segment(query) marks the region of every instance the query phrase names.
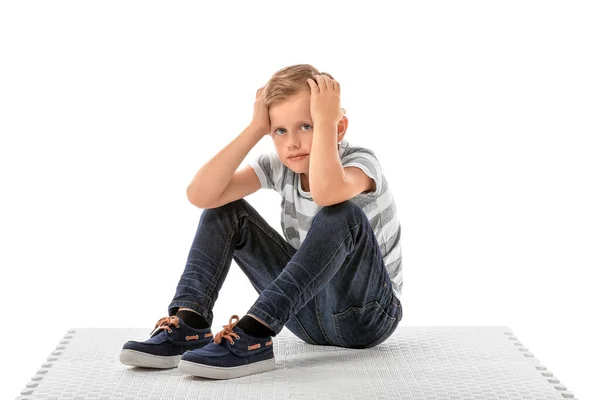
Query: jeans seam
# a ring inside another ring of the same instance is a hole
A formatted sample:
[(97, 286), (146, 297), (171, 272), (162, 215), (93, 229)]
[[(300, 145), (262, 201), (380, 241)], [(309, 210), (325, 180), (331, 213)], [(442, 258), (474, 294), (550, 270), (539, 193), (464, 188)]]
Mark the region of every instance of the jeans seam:
[(347, 347), (347, 346), (341, 337), (341, 330), (339, 326), (338, 322), (336, 318), (333, 318), (335, 333), (336, 331), (336, 335), (339, 342), (343, 347)]
[(304, 334), (309, 340), (311, 344), (316, 345), (316, 342), (312, 339), (303, 326), (300, 321), (296, 316), (292, 316), (292, 319), (293, 317)]
[(263, 229), (262, 225), (260, 224), (258, 220), (253, 219), (253, 217), (246, 213), (246, 217), (258, 227), (268, 236), (272, 239), (275, 244), (287, 254), (290, 258), (290, 260), (293, 256), (294, 255), (290, 255), (285, 247), (280, 246), (279, 242), (270, 234), (267, 230)]
[(226, 261), (226, 257), (231, 244), (231, 239), (235, 230), (235, 229), (239, 222), (237, 219), (234, 224), (228, 233), (228, 236), (226, 241), (226, 245), (222, 254), (220, 261), (218, 265), (216, 274), (213, 275), (213, 279), (210, 286), (208, 291), (209, 295), (208, 297), (211, 299), (213, 298), (213, 292), (215, 289), (218, 282), (218, 277), (220, 277), (222, 272), (223, 267)]
[(327, 331), (324, 326), (322, 316), (318, 306), (318, 302), (316, 300), (315, 303), (315, 309), (317, 320), (318, 323), (322, 333), (328, 343), (332, 344), (332, 342), (328, 335), (327, 336)]
[[(391, 317), (388, 318), (393, 318), (393, 320), (391, 324), (389, 329), (377, 340), (372, 343), (375, 343), (382, 338), (386, 338), (385, 340), (380, 343), (383, 343), (386, 339), (387, 341), (387, 336), (390, 335), (390, 331), (396, 326), (397, 327), (401, 319), (401, 316), (399, 311), (397, 315), (395, 318)], [(393, 302), (398, 306), (396, 307), (400, 307), (400, 301), (392, 294), (392, 302)], [(372, 347), (373, 344), (372, 344), (367, 347)], [(388, 315), (386, 311), (384, 310), (385, 314)]]
[(366, 346), (366, 348), (373, 347), (375, 343), (379, 342), (382, 338), (386, 338), (384, 340), (377, 344), (377, 345), (383, 343), (386, 339), (387, 341), (387, 336), (391, 330), (394, 326), (398, 317), (394, 318), (393, 319), (389, 328), (388, 328), (384, 334), (383, 334), (376, 340), (370, 344)]

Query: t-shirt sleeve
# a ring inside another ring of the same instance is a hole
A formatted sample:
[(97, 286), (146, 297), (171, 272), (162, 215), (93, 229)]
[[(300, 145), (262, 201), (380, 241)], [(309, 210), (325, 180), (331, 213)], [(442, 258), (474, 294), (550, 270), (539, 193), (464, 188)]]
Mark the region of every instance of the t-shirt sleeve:
[(253, 168), (261, 183), (261, 188), (271, 189), (279, 191), (279, 187), (278, 183), (280, 182), (283, 171), (283, 165), (276, 152), (271, 152), (262, 154), (247, 163)]
[(361, 195), (378, 196), (381, 194), (383, 187), (383, 177), (381, 165), (373, 152), (365, 149), (363, 150), (359, 150), (343, 156), (341, 160), (342, 167), (358, 167), (367, 175), (374, 180), (376, 184), (376, 188), (374, 192), (361, 193)]

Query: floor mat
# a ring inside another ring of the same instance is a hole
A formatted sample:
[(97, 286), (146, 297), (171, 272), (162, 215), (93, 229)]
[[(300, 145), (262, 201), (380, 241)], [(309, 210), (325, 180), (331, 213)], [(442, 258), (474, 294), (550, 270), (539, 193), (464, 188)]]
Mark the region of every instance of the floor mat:
[(574, 395), (522, 344), (508, 327), (424, 327), (400, 325), (389, 339), (378, 346), (367, 349), (349, 349), (332, 346), (315, 346), (302, 341), (285, 328), (273, 339), (276, 364), (275, 370), (228, 380), (213, 380), (180, 373), (178, 368), (163, 370), (126, 366), (118, 360), (123, 343), (129, 340), (145, 340), (149, 337), (147, 329), (91, 328), (69, 330), (16, 399), (195, 399), (199, 398), (290, 399), (401, 399), (405, 400), (450, 399), (458, 400), (575, 399)]

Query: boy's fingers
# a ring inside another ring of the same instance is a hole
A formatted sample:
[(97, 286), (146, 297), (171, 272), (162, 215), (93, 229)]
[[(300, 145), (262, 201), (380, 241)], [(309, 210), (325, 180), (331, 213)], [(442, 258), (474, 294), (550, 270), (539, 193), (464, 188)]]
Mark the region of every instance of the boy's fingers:
[(262, 87), (258, 89), (256, 93), (256, 98), (258, 98), (262, 96), (263, 91), (264, 87)]

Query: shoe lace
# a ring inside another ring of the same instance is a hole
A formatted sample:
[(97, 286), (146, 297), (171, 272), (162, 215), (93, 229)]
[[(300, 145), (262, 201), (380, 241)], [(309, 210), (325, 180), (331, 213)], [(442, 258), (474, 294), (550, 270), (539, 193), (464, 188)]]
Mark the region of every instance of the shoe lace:
[[(236, 326), (239, 321), (238, 315), (233, 315), (230, 319), (228, 325), (223, 325), (224, 329), (217, 333), (214, 337), (214, 343), (219, 344), (224, 337), (229, 340), (231, 344), (236, 343), (232, 340), (234, 337), (237, 339), (241, 338), (237, 334), (233, 332), (233, 328)], [(231, 322), (235, 319), (238, 321), (234, 322)]]
[(158, 330), (163, 329), (167, 329), (169, 333), (172, 333), (172, 329), (169, 327), (173, 324), (176, 328), (180, 328), (179, 322), (179, 318), (176, 316), (169, 316), (159, 319), (155, 327), (151, 333), (151, 335), (154, 333)]

